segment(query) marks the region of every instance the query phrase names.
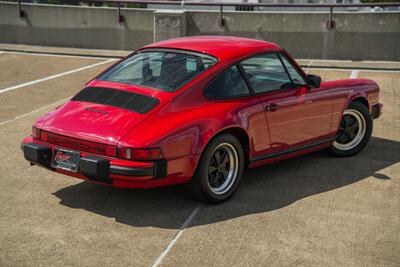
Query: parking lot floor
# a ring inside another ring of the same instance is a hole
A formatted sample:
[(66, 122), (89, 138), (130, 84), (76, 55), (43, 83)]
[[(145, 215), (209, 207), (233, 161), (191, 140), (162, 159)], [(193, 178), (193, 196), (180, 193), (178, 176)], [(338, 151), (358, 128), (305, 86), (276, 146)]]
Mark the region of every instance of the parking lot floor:
[[(56, 107), (83, 87), (86, 82), (113, 62), (108, 59), (32, 55), (8, 52), (0, 54), (0, 88), (19, 87), (0, 94), (0, 145), (1, 149), (0, 178), (2, 189), (0, 193), (0, 266), (57, 266), (61, 265), (78, 266), (152, 266), (293, 266), (400, 266), (400, 71), (357, 70), (356, 76), (376, 80), (381, 88), (381, 101), (384, 105), (384, 115), (375, 121), (373, 136), (365, 150), (351, 158), (336, 158), (323, 151), (247, 171), (236, 195), (228, 202), (214, 206), (198, 203), (187, 197), (178, 186), (151, 190), (118, 189), (94, 184), (51, 172), (38, 167), (31, 167), (24, 159), (20, 149), (21, 138), (30, 134), (33, 121), (39, 116)], [(347, 78), (356, 73), (350, 69), (343, 70), (317, 69), (310, 67), (306, 72), (320, 75), (326, 80)], [(57, 77), (20, 87), (18, 85), (77, 69), (97, 63), (101, 64)]]

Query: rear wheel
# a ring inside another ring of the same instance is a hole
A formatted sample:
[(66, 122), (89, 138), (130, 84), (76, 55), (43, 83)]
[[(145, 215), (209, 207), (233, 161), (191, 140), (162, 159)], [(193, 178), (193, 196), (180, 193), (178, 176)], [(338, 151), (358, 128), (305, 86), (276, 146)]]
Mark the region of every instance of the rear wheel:
[(195, 174), (190, 182), (185, 186), (190, 195), (200, 200), (212, 203), (219, 203), (225, 201), (231, 197), (235, 191), (240, 181), (244, 167), (244, 153), (241, 145), (237, 138), (229, 134), (223, 134), (215, 138), (208, 144), (203, 153), (198, 164)]
[(337, 156), (350, 156), (355, 154), (361, 151), (365, 147), (369, 140), (372, 133), (373, 121), (366, 106), (358, 102), (354, 102), (349, 105), (344, 112), (336, 136), (336, 138), (330, 149), (333, 154)]

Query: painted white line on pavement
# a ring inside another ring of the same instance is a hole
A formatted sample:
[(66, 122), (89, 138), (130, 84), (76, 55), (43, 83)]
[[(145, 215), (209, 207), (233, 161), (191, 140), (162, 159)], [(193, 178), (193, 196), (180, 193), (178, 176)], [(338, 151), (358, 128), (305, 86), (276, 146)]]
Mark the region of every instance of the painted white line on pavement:
[(38, 56), (57, 57), (63, 57), (89, 59), (98, 59), (102, 60), (111, 59), (121, 59), (118, 57), (111, 57), (105, 58), (107, 57), (93, 56), (94, 57), (90, 56), (72, 55), (56, 54), (47, 53), (35, 52), (30, 52), (12, 51), (0, 51), (0, 55), (1, 53), (10, 54), (16, 54), (25, 55)]
[(307, 65), (305, 72), (308, 72), (310, 68), (310, 67), (314, 60), (310, 60), (310, 61)]
[(54, 102), (50, 104), (46, 105), (34, 110), (24, 114), (18, 116), (13, 118), (13, 119), (8, 120), (1, 122), (0, 121), (0, 126), (1, 126), (14, 121), (21, 118), (28, 116), (32, 114), (43, 110), (54, 105), (60, 104), (69, 99), (70, 98), (64, 98), (64, 99)]
[[(357, 71), (362, 72), (372, 72), (395, 73), (399, 73), (400, 71), (400, 70), (393, 70), (387, 69), (389, 70), (381, 69), (360, 69)], [(310, 70), (318, 70), (325, 71), (323, 70), (332, 71), (341, 71), (348, 72), (352, 71), (351, 69), (335, 68), (330, 68), (312, 67), (311, 65)]]
[(351, 73), (350, 77), (348, 78), (352, 79), (356, 79), (358, 77), (359, 71), (360, 70), (353, 70)]
[(164, 258), (168, 253), (181, 236), (185, 230), (190, 224), (193, 219), (197, 213), (200, 207), (200, 204), (198, 204), (192, 212), (187, 218), (173, 238), (164, 250), (155, 261), (152, 265), (152, 267), (156, 267), (159, 266)]
[(0, 94), (10, 91), (25, 87), (45, 81), (61, 77), (67, 75), (91, 68), (104, 64), (114, 61), (116, 60), (114, 59), (110, 59), (105, 61), (104, 61), (93, 64), (79, 68), (68, 71), (61, 73), (53, 75), (43, 78), (24, 83), (6, 88), (2, 89), (0, 89)]

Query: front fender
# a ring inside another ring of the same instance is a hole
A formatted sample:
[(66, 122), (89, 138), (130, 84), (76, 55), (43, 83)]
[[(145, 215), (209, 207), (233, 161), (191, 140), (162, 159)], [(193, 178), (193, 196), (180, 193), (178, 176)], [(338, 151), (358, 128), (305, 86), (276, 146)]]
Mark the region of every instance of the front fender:
[(366, 79), (347, 79), (349, 80), (344, 80), (328, 82), (324, 84), (329, 87), (332, 92), (333, 102), (333, 112), (331, 128), (332, 131), (336, 131), (339, 125), (343, 113), (346, 108), (352, 101), (359, 100), (367, 106), (371, 113), (371, 106), (379, 102), (379, 87), (374, 81)]
[(359, 100), (367, 106), (371, 114), (372, 110), (372, 105), (377, 104), (379, 101), (379, 87), (377, 83), (371, 80), (367, 79), (355, 79), (357, 83), (356, 82), (356, 86), (353, 86), (352, 89), (349, 94), (346, 102), (346, 106), (342, 109), (344, 110), (352, 101)]

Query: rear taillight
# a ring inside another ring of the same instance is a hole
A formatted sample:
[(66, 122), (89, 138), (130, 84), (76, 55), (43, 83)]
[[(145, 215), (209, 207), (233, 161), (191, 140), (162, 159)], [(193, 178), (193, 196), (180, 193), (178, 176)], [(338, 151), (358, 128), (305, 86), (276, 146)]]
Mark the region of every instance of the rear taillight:
[(119, 147), (118, 150), (118, 157), (124, 159), (134, 160), (143, 161), (147, 161), (158, 160), (163, 159), (163, 155), (161, 150), (162, 149), (158, 148), (138, 149), (134, 148)]
[(41, 135), (41, 130), (35, 127), (32, 127), (32, 137), (35, 139), (39, 139), (40, 141), (41, 137), (40, 137)]

